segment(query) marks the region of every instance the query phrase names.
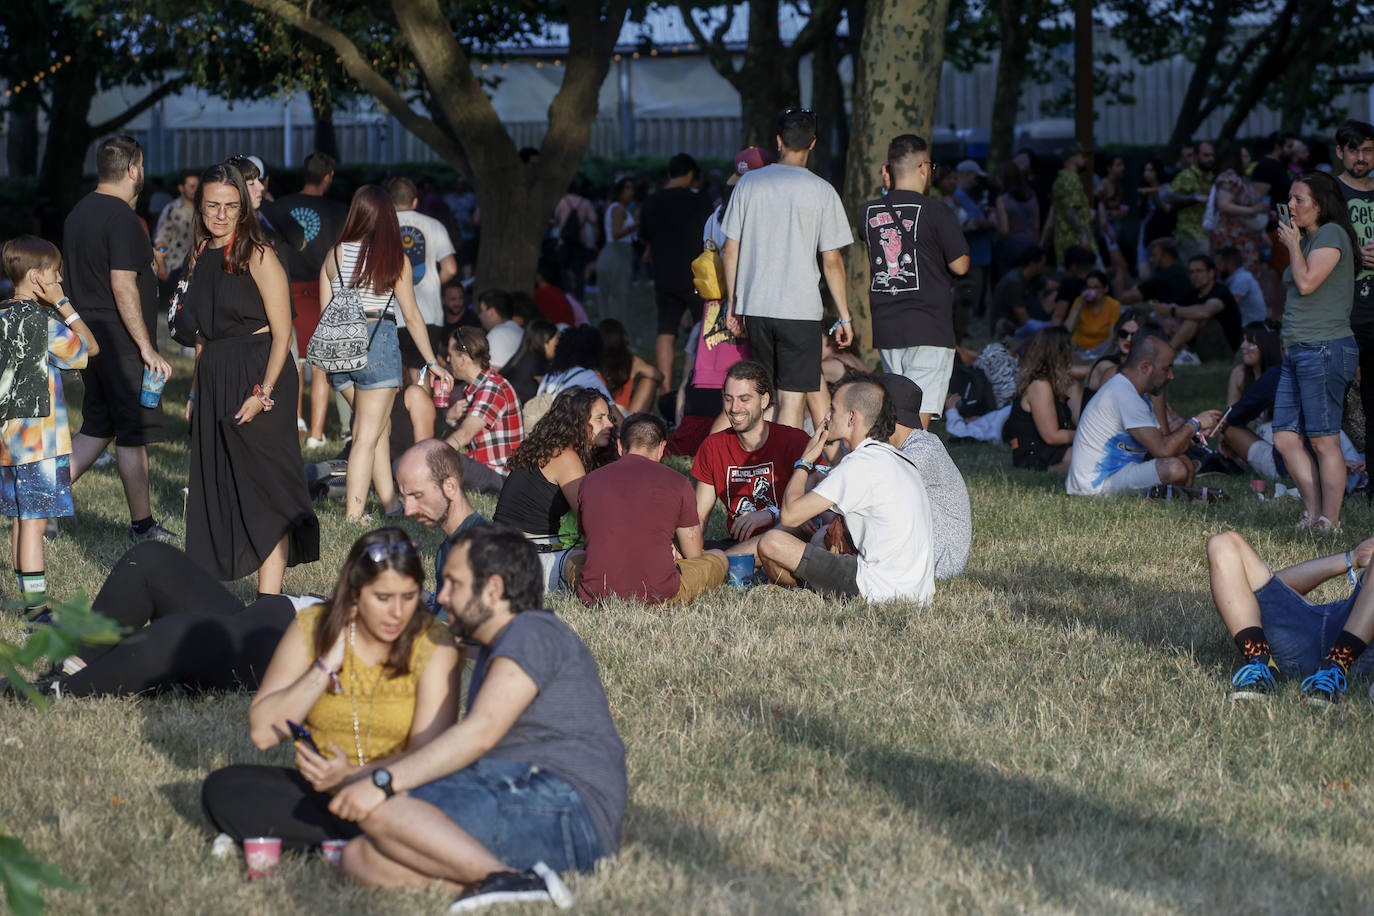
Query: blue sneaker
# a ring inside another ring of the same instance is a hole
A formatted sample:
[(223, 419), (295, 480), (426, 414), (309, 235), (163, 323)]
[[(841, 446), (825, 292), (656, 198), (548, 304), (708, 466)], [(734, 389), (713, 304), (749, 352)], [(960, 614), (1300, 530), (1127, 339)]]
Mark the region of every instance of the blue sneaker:
[(1237, 700), (1265, 699), (1273, 695), (1277, 689), (1279, 672), (1267, 654), (1250, 660), (1234, 673), (1232, 680), (1233, 689), (1230, 694), (1230, 699)]
[(1326, 707), (1336, 704), (1347, 689), (1347, 679), (1344, 671), (1336, 662), (1324, 661), (1323, 666), (1301, 683), (1301, 688), (1310, 704), (1317, 706)]

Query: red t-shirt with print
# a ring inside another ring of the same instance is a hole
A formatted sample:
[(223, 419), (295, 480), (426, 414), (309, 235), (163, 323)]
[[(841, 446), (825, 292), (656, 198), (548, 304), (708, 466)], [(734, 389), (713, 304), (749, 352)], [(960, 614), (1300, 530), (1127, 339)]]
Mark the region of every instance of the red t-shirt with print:
[(738, 516), (771, 506), (780, 507), (782, 492), (793, 471), (793, 465), (803, 455), (810, 438), (805, 432), (794, 427), (766, 422), (768, 433), (762, 446), (757, 451), (747, 452), (741, 447), (737, 434), (732, 429), (726, 429), (707, 437), (698, 450), (692, 469), (692, 477), (713, 487), (727, 507), (727, 525)]

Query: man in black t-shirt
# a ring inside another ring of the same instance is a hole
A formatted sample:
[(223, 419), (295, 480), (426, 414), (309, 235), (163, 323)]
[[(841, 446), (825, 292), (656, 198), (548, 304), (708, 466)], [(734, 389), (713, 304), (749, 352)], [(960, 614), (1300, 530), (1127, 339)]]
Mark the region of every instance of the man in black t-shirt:
[(1250, 181), (1256, 192), (1262, 197), (1267, 197), (1273, 203), (1286, 203), (1289, 197), (1292, 175), (1282, 160), (1283, 154), (1283, 136), (1276, 132), (1259, 143), (1258, 151), (1262, 153), (1256, 162), (1250, 177)]
[(151, 240), (133, 209), (144, 182), (143, 150), (130, 137), (118, 136), (104, 140), (97, 151), (98, 185), (75, 206), (65, 221), (63, 268), (71, 298), (94, 335), (100, 349), (81, 373), (84, 385), (81, 430), (73, 437), (70, 473), (73, 484), (114, 440), (117, 464), (131, 515), (131, 540), (175, 540), (177, 536), (158, 525), (152, 516), (146, 444), (163, 440), (161, 409), (141, 407), (140, 395), (145, 369), (153, 378), (165, 381), (172, 370), (156, 349), (157, 284)]
[(1037, 246), (1032, 246), (1018, 254), (1016, 266), (997, 282), (992, 298), (992, 317), (995, 339), (1014, 334), (1019, 337), (1028, 337), (1051, 323), (1051, 309), (1054, 304), (1054, 294), (1046, 289), (1043, 277), (1045, 252)]
[(866, 242), (870, 278), (869, 301), (873, 326), (873, 344), (880, 352), (884, 371), (903, 375), (921, 387), (923, 398), (920, 412), (923, 426), (942, 412), (952, 370), (956, 343), (953, 310), (953, 278), (967, 273), (970, 265), (969, 246), (953, 210), (926, 195), (931, 181), (932, 163), (925, 139), (909, 133), (892, 140), (882, 170), (883, 184), (888, 193), (861, 206), (859, 232)]
[(1064, 253), (1063, 273), (1051, 286), (1055, 293), (1054, 310), (1052, 314), (1061, 324), (1066, 319), (1074, 301), (1082, 294), (1087, 276), (1096, 266), (1097, 258), (1092, 250), (1079, 246), (1070, 246)]
[(1194, 287), (1186, 267), (1180, 262), (1178, 247), (1172, 239), (1164, 238), (1151, 241), (1149, 249), (1149, 262), (1152, 269), (1151, 276), (1132, 289), (1124, 291), (1118, 298), (1123, 306), (1149, 301), (1155, 301), (1166, 304), (1181, 304), (1190, 298)]
[(1360, 392), (1366, 418), (1374, 416), (1374, 296), (1374, 172), (1374, 125), (1353, 119), (1345, 122), (1336, 132), (1337, 150), (1345, 170), (1336, 180), (1345, 198), (1351, 222), (1361, 246), (1356, 267), (1355, 293), (1350, 319), (1360, 356)]
[(670, 160), (668, 167), (669, 180), (664, 188), (649, 196), (644, 204), (639, 227), (639, 238), (646, 246), (644, 261), (652, 265), (658, 318), (655, 352), (657, 365), (662, 375), (661, 392), (668, 392), (672, 374), (675, 336), (685, 312), (690, 313), (694, 323), (702, 318), (702, 302), (695, 292), (690, 263), (703, 251), (703, 228), (711, 210), (711, 202), (692, 187), (700, 175), (695, 159), (686, 153), (679, 153)]
[[(1239, 307), (1226, 285), (1218, 282), (1215, 264), (1209, 255), (1197, 255), (1189, 261), (1188, 274), (1192, 288), (1187, 296), (1172, 303), (1152, 301), (1152, 309), (1164, 319), (1164, 324), (1171, 334), (1170, 344), (1176, 352), (1175, 365), (1196, 364), (1200, 361), (1192, 350), (1183, 350), (1192, 343), (1207, 320), (1215, 317), (1232, 352), (1239, 348), (1242, 337), (1242, 325)], [(1183, 357), (1186, 351), (1192, 355), (1187, 361)]]

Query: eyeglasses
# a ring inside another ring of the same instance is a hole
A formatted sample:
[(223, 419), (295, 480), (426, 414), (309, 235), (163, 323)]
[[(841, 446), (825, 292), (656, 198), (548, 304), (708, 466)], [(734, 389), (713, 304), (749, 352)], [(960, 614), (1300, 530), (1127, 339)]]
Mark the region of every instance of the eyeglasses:
[(419, 547), (414, 541), (393, 541), (391, 542), (379, 542), (367, 545), (364, 549), (364, 554), (374, 563), (379, 564), (391, 557), (396, 555), (411, 556), (419, 557)]
[(205, 211), (211, 213), (223, 213), (227, 215), (235, 215), (239, 213), (241, 209), (241, 203), (237, 202), (229, 203), (219, 203), (206, 201), (202, 206)]
[(803, 115), (813, 117), (815, 116), (813, 111), (809, 109), (798, 107), (792, 107), (783, 111), (782, 115), (783, 119), (797, 115)]

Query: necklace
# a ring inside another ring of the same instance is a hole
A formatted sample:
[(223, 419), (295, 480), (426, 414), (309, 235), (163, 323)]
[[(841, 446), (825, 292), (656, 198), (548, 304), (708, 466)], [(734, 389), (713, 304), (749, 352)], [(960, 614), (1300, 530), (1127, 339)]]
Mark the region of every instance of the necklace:
[[(364, 752), (364, 743), (361, 737), (357, 702), (358, 688), (358, 661), (355, 648), (356, 630), (356, 620), (350, 624), (345, 666), (351, 657), (353, 662), (350, 673), (350, 697), (352, 712), (352, 721), (355, 744), (359, 766), (365, 766), (367, 762)], [(370, 747), (376, 693), (381, 681), (381, 674), (379, 670), (377, 679), (374, 683), (369, 702), (367, 739), (366, 744)]]

